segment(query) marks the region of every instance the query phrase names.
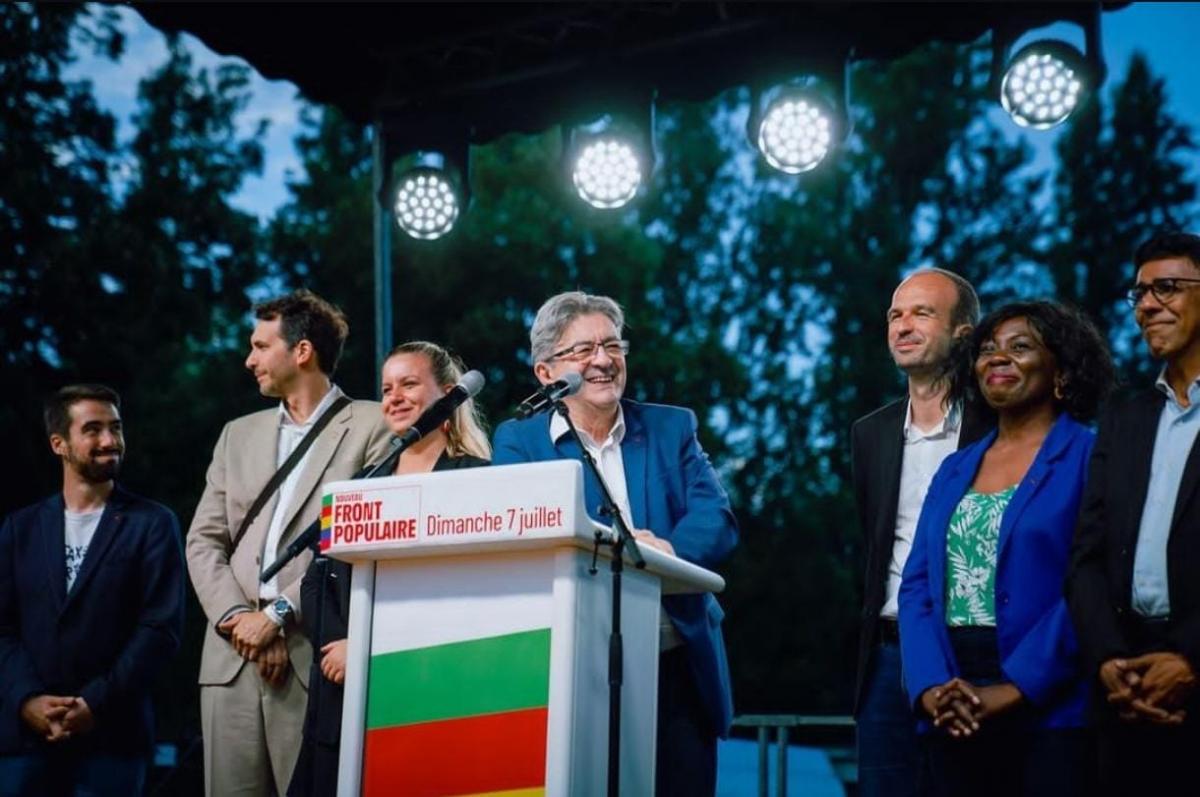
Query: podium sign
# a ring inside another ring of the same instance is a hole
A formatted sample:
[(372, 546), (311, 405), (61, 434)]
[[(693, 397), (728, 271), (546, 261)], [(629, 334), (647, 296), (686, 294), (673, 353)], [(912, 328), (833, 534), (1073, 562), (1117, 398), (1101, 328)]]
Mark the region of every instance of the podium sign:
[[(581, 468), (578, 462), (561, 461), (332, 483), (325, 486), (321, 546), (330, 556), (354, 563), (339, 785), (342, 795), (603, 794), (606, 786), (607, 714), (607, 665), (611, 582), (603, 559), (598, 574), (589, 573), (595, 533), (610, 534), (584, 511)], [(719, 576), (655, 550), (646, 550), (647, 570), (627, 568), (623, 584), (625, 668), (622, 696), (622, 792), (633, 795), (653, 793), (660, 593), (722, 589)]]

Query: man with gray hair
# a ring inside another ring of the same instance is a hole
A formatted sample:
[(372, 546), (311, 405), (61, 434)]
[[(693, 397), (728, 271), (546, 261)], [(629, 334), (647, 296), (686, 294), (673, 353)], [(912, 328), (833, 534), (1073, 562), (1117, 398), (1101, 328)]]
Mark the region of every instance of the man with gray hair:
[[(608, 297), (569, 292), (552, 297), (539, 309), (530, 334), (535, 377), (546, 385), (573, 371), (584, 379), (580, 391), (565, 400), (572, 421), (599, 468), (624, 521), (641, 545), (651, 546), (707, 568), (716, 567), (736, 545), (737, 527), (727, 496), (696, 437), (697, 419), (689, 409), (623, 400), (629, 342), (622, 338), (624, 319), (620, 306)], [(712, 594), (664, 596), (660, 632), (656, 782), (656, 795), (710, 795), (715, 793), (717, 736), (726, 736), (732, 719), (732, 698), (724, 645), (719, 627), (723, 612)], [(494, 465), (582, 457), (563, 418), (554, 413), (502, 424), (495, 433)], [(601, 522), (599, 488), (591, 472), (584, 470), (588, 513)]]
[(915, 271), (895, 289), (887, 315), (887, 344), (895, 364), (907, 377), (906, 395), (856, 421), (851, 428), (851, 459), (855, 497), (867, 557), (855, 699), (860, 794), (866, 797), (904, 797), (929, 792), (923, 754), (918, 744), (912, 704), (902, 688), (897, 613), (901, 577), (912, 543), (918, 518), (932, 479), (945, 456), (983, 436), (989, 425), (987, 412), (948, 394), (946, 375), (956, 340), (969, 334), (979, 317), (979, 302), (971, 283), (953, 272), (933, 268)]

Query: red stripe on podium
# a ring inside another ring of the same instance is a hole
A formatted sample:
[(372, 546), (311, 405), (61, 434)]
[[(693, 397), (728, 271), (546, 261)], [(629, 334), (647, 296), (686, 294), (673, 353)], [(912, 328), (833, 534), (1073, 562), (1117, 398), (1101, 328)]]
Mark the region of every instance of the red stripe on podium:
[(363, 795), (404, 795), (408, 797), (432, 797), (436, 795), (457, 795), (531, 788), (545, 785), (546, 752), (548, 709), (543, 707), (518, 711), (376, 729), (366, 732), (363, 774)]

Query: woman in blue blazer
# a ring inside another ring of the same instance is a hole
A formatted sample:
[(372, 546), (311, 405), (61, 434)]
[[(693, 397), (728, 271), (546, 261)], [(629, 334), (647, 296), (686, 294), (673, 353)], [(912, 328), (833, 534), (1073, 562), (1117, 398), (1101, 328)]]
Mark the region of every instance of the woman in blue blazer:
[(1108, 349), (1094, 326), (1080, 313), (1047, 301), (1008, 304), (984, 319), (970, 340), (969, 366), (948, 377), (969, 383), (997, 413), (997, 431), (946, 459), (934, 478), (922, 510), (900, 592), (900, 637), (905, 686), (927, 736), (934, 791), (939, 794), (1066, 795), (1083, 794), (1087, 739), (1083, 731), (1088, 685), (1079, 668), (1076, 640), (1063, 595), (1063, 583), (1094, 433), (1082, 423), (1093, 418), (1114, 377)]

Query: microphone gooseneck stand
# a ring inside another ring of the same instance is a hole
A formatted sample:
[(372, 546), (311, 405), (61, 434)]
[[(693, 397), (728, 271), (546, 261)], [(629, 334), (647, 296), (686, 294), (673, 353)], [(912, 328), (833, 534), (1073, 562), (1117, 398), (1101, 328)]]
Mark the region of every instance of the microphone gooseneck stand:
[(599, 530), (595, 534), (591, 573), (597, 573), (595, 563), (600, 547), (607, 544), (612, 548), (610, 564), (612, 585), (611, 627), (609, 649), (609, 717), (607, 773), (607, 795), (617, 797), (619, 790), (621, 696), (623, 681), (623, 645), (621, 633), (621, 602), (623, 563), (623, 554), (627, 548), (635, 568), (644, 569), (645, 563), (638, 545), (619, 510), (594, 459), (584, 444), (563, 400), (552, 401), (554, 409), (564, 420), (572, 437), (580, 449), (584, 462), (595, 478), (600, 490), (603, 513), (611, 518), (617, 538), (609, 542)]

